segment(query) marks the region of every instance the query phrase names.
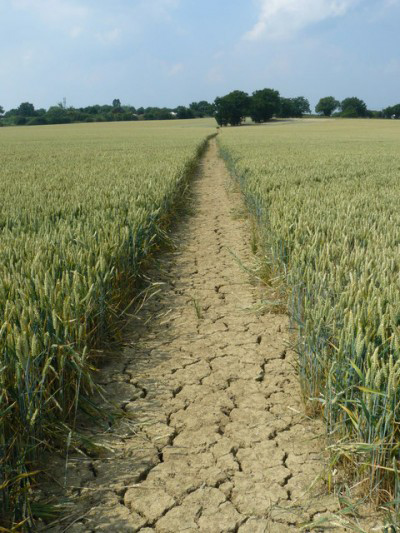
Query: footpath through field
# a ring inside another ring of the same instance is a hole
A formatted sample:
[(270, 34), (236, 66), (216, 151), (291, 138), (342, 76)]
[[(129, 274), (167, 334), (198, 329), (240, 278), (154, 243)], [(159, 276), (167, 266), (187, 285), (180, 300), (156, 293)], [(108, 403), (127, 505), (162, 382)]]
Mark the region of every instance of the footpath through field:
[[(249, 533), (299, 531), (305, 523), (314, 522), (313, 532), (319, 530), (316, 524), (339, 509), (336, 497), (327, 495), (319, 476), (325, 467), (322, 455), (324, 429), (319, 422), (308, 419), (303, 413), (295, 370), (295, 356), (288, 348), (288, 321), (287, 316), (255, 313), (261, 294), (243, 267), (253, 261), (249, 243), (250, 234), (248, 222), (237, 214), (244, 211), (240, 193), (236, 192), (224, 163), (218, 155), (216, 141), (212, 140), (202, 160), (192, 191), (195, 213), (185, 217), (175, 235), (177, 248), (162, 255), (154, 280), (160, 282), (158, 294), (146, 303), (126, 334), (129, 341), (123, 352), (101, 371), (100, 382), (112, 400), (133, 416), (132, 422), (123, 419), (102, 434), (93, 432), (93, 439), (114, 450), (101, 458), (69, 460), (67, 483), (77, 499), (73, 509), (73, 521), (46, 531), (91, 532), (230, 532)], [(350, 531), (341, 526), (326, 527), (330, 531)]]

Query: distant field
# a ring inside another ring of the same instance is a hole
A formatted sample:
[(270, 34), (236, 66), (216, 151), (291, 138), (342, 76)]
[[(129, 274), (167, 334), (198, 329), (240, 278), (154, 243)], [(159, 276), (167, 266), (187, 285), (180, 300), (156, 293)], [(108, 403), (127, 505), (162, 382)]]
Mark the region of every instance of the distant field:
[(65, 439), (64, 421), (71, 420), (85, 393), (91, 391), (90, 362), (87, 356), (88, 348), (108, 334), (116, 313), (131, 295), (127, 292), (139, 270), (141, 261), (152, 248), (155, 238), (192, 172), (201, 148), (207, 136), (215, 132), (215, 122), (209, 119), (167, 122), (103, 124), (6, 128), (0, 130), (1, 173), (0, 188), (0, 517), (12, 509), (16, 521), (30, 514), (23, 496), (29, 482), (30, 462), (38, 449), (51, 439)]
[(304, 396), (314, 408), (322, 408), (335, 455), (358, 472), (360, 479), (369, 478), (371, 489), (378, 489), (385, 499), (400, 498), (399, 470), (400, 334), (400, 296), (399, 285), (400, 263), (400, 122), (371, 120), (302, 120), (289, 123), (224, 129), (219, 137), (222, 153), (241, 184), (248, 203), (255, 213), (264, 232), (267, 261), (278, 263), (290, 289), (289, 308), (298, 332), (299, 369)]

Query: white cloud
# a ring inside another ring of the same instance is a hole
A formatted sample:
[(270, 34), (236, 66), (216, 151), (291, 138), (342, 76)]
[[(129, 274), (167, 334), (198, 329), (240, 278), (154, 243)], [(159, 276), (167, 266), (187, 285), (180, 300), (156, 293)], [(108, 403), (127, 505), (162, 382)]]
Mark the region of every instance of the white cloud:
[(400, 60), (393, 58), (383, 66), (383, 70), (384, 74), (391, 76), (396, 76), (400, 75)]
[(89, 13), (89, 9), (83, 5), (76, 2), (72, 2), (68, 0), (12, 0), (12, 5), (16, 10), (29, 11), (41, 19), (44, 23), (52, 28), (65, 30), (71, 37), (76, 38), (83, 30), (81, 25), (87, 18)]
[(222, 69), (220, 66), (215, 66), (208, 70), (206, 77), (206, 81), (212, 84), (217, 84), (223, 82), (224, 80)]
[(74, 26), (70, 29), (69, 34), (69, 36), (74, 39), (78, 38), (83, 32), (84, 30), (85, 29), (81, 26)]
[(64, 0), (12, 0), (12, 4), (16, 9), (20, 9), (32, 11), (38, 15), (47, 22), (58, 22), (64, 20), (72, 21), (86, 18), (88, 11), (87, 7), (77, 3)]
[(273, 59), (268, 67), (267, 73), (271, 71), (271, 70), (278, 75), (286, 75), (290, 73), (293, 68), (293, 61), (289, 55), (281, 54), (274, 59)]
[[(99, 16), (98, 12), (89, 10), (81, 0), (11, 0), (14, 9), (27, 12), (31, 15), (38, 18), (47, 28), (54, 29), (66, 34), (72, 39), (77, 39), (85, 35), (93, 38), (103, 45), (108, 45), (116, 43), (120, 39), (122, 32), (119, 27), (111, 25), (114, 21), (107, 11)], [(96, 28), (101, 27), (100, 31)]]
[(121, 29), (116, 27), (110, 30), (107, 30), (101, 33), (97, 33), (96, 36), (99, 41), (103, 44), (113, 44), (120, 40), (122, 33)]
[(184, 65), (181, 63), (176, 63), (168, 68), (167, 72), (169, 76), (174, 76), (180, 73), (184, 70)]
[(22, 61), (24, 65), (29, 65), (33, 62), (34, 58), (34, 53), (33, 49), (27, 49), (22, 52), (21, 57)]
[(216, 60), (220, 60), (223, 59), (226, 53), (224, 50), (219, 50), (213, 54), (212, 59)]
[(175, 63), (171, 63), (163, 60), (158, 60), (159, 67), (161, 68), (165, 76), (169, 77), (173, 77), (178, 75), (182, 73), (185, 69), (185, 65), (184, 64), (179, 62)]
[(350, 9), (357, 4), (360, 0), (259, 0), (260, 8), (260, 14), (258, 20), (252, 29), (244, 35), (245, 40), (255, 41), (264, 36), (271, 39), (285, 39), (291, 37), (294, 33), (307, 26), (329, 18), (342, 16)]
[(171, 15), (172, 11), (176, 10), (180, 5), (180, 0), (142, 0), (141, 4), (139, 4), (139, 11), (146, 12), (150, 14), (152, 18), (159, 18), (167, 20), (171, 20)]

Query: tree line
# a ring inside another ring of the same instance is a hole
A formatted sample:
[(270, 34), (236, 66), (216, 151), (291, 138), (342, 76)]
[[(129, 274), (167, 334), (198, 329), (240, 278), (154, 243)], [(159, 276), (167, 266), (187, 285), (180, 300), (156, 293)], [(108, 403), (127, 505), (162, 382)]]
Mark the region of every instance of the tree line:
[(257, 90), (250, 95), (242, 91), (236, 90), (222, 97), (217, 97), (215, 101), (215, 119), (220, 126), (225, 126), (229, 124), (233, 126), (238, 125), (249, 115), (255, 123), (260, 123), (269, 120), (274, 116), (283, 118), (294, 117), (301, 117), (307, 113), (311, 113), (309, 101), (305, 97), (301, 96), (293, 98), (287, 98), (281, 97), (278, 91), (273, 89), (266, 88), (261, 90)]
[[(225, 96), (216, 98), (215, 103), (215, 118), (220, 126), (233, 125), (239, 125), (248, 115), (256, 123), (264, 122), (274, 117), (280, 118), (301, 117), (305, 114), (311, 114), (309, 102), (305, 97), (301, 96), (290, 98), (281, 97), (277, 90), (267, 88), (255, 91), (250, 95), (242, 91), (233, 91)], [(360, 118), (400, 118), (400, 104), (385, 108), (381, 111), (369, 110), (365, 102), (357, 97), (348, 97), (340, 102), (331, 95), (320, 99), (315, 108), (316, 114), (327, 117)]]
[(3, 106), (0, 106), (0, 125), (32, 125), (61, 124), (81, 122), (102, 122), (148, 120), (167, 120), (212, 117), (215, 109), (213, 104), (203, 101), (191, 103), (188, 107), (180, 106), (176, 108), (142, 107), (137, 108), (129, 105), (122, 105), (119, 99), (114, 99), (111, 105), (94, 105), (80, 108), (66, 107), (62, 102), (47, 109), (36, 109), (31, 102), (22, 102), (18, 107), (4, 112)]
[(370, 118), (400, 118), (400, 104), (388, 107), (380, 111), (369, 110), (365, 102), (357, 97), (349, 97), (340, 102), (332, 96), (328, 96), (320, 99), (315, 109), (317, 113), (327, 117), (332, 116), (338, 116), (346, 118), (355, 118), (359, 117)]
[[(251, 95), (239, 90), (233, 91), (222, 97), (217, 97), (213, 103), (205, 101), (193, 102), (188, 106), (179, 106), (175, 108), (145, 107), (136, 108), (129, 105), (122, 105), (120, 99), (114, 99), (111, 105), (94, 105), (80, 108), (68, 107), (64, 104), (60, 103), (47, 109), (36, 109), (32, 103), (26, 102), (21, 103), (18, 108), (8, 110), (6, 113), (0, 105), (0, 125), (29, 125), (62, 124), (80, 122), (100, 122), (121, 121), (189, 119), (193, 118), (214, 117), (220, 126), (239, 125), (248, 117), (258, 124), (274, 118), (282, 118), (301, 117), (305, 114), (312, 114), (309, 102), (304, 96), (300, 96), (292, 98), (282, 97), (279, 91), (269, 88), (254, 91)], [(365, 102), (357, 97), (348, 97), (341, 101), (331, 96), (327, 96), (320, 99), (315, 108), (315, 112), (319, 115), (327, 117), (360, 118), (400, 118), (400, 104), (390, 106), (380, 111), (369, 110)]]

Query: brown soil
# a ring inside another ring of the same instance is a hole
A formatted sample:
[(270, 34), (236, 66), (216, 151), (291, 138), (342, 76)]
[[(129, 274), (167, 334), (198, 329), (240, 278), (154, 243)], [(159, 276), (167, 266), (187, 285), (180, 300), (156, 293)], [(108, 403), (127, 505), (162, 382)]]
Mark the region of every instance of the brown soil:
[[(99, 379), (108, 397), (132, 416), (132, 420), (123, 419), (103, 432), (89, 427), (90, 437), (110, 450), (100, 458), (69, 457), (67, 473), (67, 491), (73, 502), (70, 516), (48, 531), (91, 532), (156, 532), (160, 533), (223, 532), (250, 533), (300, 531), (350, 531), (341, 525), (317, 525), (340, 509), (337, 498), (327, 493), (322, 423), (305, 417), (295, 370), (296, 357), (288, 348), (288, 318), (284, 315), (255, 312), (261, 293), (243, 266), (255, 262), (249, 247), (249, 221), (236, 215), (244, 207), (212, 140), (202, 162), (192, 190), (195, 214), (184, 217), (175, 233), (176, 249), (163, 254), (151, 277), (160, 284), (158, 294), (147, 301), (127, 328), (125, 348), (101, 370)], [(314, 525), (302, 530), (300, 526), (310, 522)]]

